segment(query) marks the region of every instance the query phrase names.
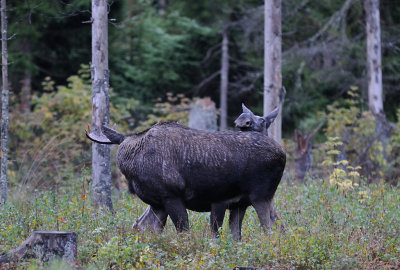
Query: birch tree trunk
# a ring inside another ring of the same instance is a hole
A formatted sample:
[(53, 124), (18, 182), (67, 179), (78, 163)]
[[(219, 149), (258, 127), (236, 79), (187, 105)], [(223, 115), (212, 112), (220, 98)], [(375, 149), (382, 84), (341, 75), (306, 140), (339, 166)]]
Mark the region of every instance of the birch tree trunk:
[(375, 130), (378, 135), (378, 139), (381, 143), (383, 147), (383, 154), (386, 161), (390, 161), (391, 158), (387, 151), (387, 147), (390, 139), (391, 128), (386, 118), (383, 108), (383, 97), (382, 74), (381, 47), (380, 15), (379, 6), (379, 0), (364, 0), (364, 8), (366, 16), (367, 52), (368, 87), (368, 100), (369, 108), (373, 115), (375, 116), (376, 124)]
[(222, 49), (221, 64), (220, 87), (220, 130), (227, 130), (227, 104), (228, 88), (229, 66), (229, 54), (228, 47), (229, 43), (228, 36), (228, 26), (225, 26), (222, 35)]
[(7, 203), (8, 183), (8, 143), (9, 121), (9, 97), (8, 74), (8, 66), (7, 37), (7, 28), (6, 5), (6, 0), (1, 0), (1, 24), (2, 52), (2, 108), (1, 131), (1, 165), (0, 188), (1, 192), (0, 197), (0, 205)]
[[(264, 62), (264, 117), (280, 104), (280, 99), (282, 88), (281, 59), (281, 0), (265, 0), (264, 5)], [(280, 112), (269, 129), (272, 138), (280, 143), (281, 141), (281, 133), (282, 119)]]
[[(92, 0), (92, 61), (91, 65), (92, 81), (92, 130), (99, 135), (102, 126), (109, 124), (109, 81), (108, 58), (108, 4), (106, 0)], [(111, 196), (111, 179), (110, 156), (110, 146), (96, 143), (92, 143), (92, 199), (95, 207), (106, 207), (113, 211)]]
[(366, 15), (367, 46), (367, 58), (368, 80), (368, 98), (369, 108), (372, 113), (376, 115), (383, 113), (382, 83), (382, 73), (381, 50), (380, 18), (379, 5), (379, 0), (364, 0), (364, 7)]

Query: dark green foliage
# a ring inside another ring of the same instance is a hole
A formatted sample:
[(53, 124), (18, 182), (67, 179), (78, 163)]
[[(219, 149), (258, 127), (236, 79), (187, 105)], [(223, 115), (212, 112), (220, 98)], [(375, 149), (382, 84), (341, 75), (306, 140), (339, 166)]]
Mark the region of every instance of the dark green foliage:
[(209, 28), (200, 26), (195, 20), (180, 15), (178, 11), (171, 12), (161, 17), (155, 10), (145, 7), (144, 11), (131, 17), (127, 17), (119, 27), (119, 31), (115, 34), (111, 47), (111, 84), (120, 95), (127, 97), (133, 96), (144, 101), (149, 102), (158, 97), (162, 97), (168, 92), (178, 93), (187, 92), (201, 80), (200, 62), (210, 44), (210, 38), (213, 39), (213, 31)]
[[(111, 86), (119, 98), (113, 101), (126, 105), (124, 98), (133, 97), (147, 105), (168, 92), (184, 94), (189, 97), (209, 95), (218, 104), (219, 75), (215, 76), (199, 89), (198, 85), (220, 69), (220, 30), (230, 21), (229, 38), (230, 63), (229, 88), (229, 124), (240, 112), (240, 103), (244, 101), (257, 112), (261, 112), (263, 53), (263, 2), (251, 0), (229, 1), (167, 1), (165, 14), (159, 14), (158, 1), (125, 1), (110, 2), (109, 27)], [(346, 0), (337, 1), (329, 0), (318, 1), (289, 0), (282, 2), (283, 82), (287, 92), (283, 117), (285, 136), (291, 136), (292, 132), (304, 119), (313, 118), (315, 112), (324, 110), (328, 104), (343, 98), (350, 85), (358, 86), (365, 104), (367, 94), (365, 55), (365, 37), (364, 14), (360, 1), (352, 1), (346, 10), (342, 8)], [(14, 91), (19, 93), (20, 79), (32, 75), (32, 90), (41, 91), (40, 85), (45, 76), (50, 76), (58, 84), (64, 84), (66, 78), (75, 72), (82, 63), (88, 64), (90, 60), (90, 24), (81, 22), (90, 20), (90, 5), (88, 1), (76, 0), (67, 2), (59, 1), (24, 1), (18, 0), (10, 3), (9, 13), (10, 35), (17, 34), (10, 42), (9, 53), (12, 62), (10, 74)], [(399, 62), (400, 10), (399, 4), (389, 1), (381, 1), (381, 17), (384, 91), (385, 95), (385, 110), (390, 121), (395, 121), (398, 106), (400, 78)], [(142, 120), (151, 109), (142, 106), (140, 111), (135, 111)]]
[(64, 80), (76, 71), (82, 63), (88, 63), (90, 56), (90, 25), (81, 23), (90, 19), (90, 2), (79, 0), (70, 1), (66, 3), (62, 1), (43, 1), (39, 0), (27, 1), (18, 0), (9, 2), (9, 34), (16, 36), (10, 41), (9, 50), (10, 60), (12, 63), (10, 70), (15, 89), (18, 93), (19, 80), (27, 75), (33, 76), (33, 89), (39, 89), (41, 82), (45, 76), (51, 76), (58, 81)]

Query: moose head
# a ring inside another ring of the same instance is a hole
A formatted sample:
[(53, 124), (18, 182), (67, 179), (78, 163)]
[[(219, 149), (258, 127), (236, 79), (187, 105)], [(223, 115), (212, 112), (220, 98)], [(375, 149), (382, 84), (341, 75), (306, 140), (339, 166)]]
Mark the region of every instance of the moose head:
[(269, 127), (273, 122), (277, 116), (279, 111), (279, 106), (276, 108), (266, 116), (264, 117), (258, 116), (256, 115), (251, 111), (243, 104), (242, 105), (243, 112), (235, 121), (235, 125), (242, 131), (253, 131), (265, 133), (267, 136), (268, 134), (268, 129)]

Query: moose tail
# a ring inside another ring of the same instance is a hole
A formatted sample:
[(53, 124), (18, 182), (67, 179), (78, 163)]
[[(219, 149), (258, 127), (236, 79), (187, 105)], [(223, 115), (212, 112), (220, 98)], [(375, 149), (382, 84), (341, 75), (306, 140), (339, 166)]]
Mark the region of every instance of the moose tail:
[(100, 135), (96, 135), (95, 133), (91, 131), (89, 124), (88, 126), (88, 131), (86, 131), (86, 136), (91, 140), (98, 143), (103, 144), (120, 144), (125, 140), (125, 136), (114, 130), (110, 128), (103, 126)]

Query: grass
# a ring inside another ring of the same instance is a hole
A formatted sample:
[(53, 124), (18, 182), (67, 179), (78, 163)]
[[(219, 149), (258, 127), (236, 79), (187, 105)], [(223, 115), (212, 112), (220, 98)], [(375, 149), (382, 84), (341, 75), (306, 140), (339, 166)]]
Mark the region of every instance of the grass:
[[(126, 192), (119, 198), (114, 199), (115, 216), (103, 211), (97, 212), (91, 208), (90, 199), (82, 185), (83, 180), (76, 180), (75, 185), (55, 191), (38, 191), (24, 194), (11, 191), (9, 203), (0, 212), (0, 254), (19, 245), (35, 230), (65, 230), (77, 232), (79, 237), (78, 264), (84, 269), (231, 269), (237, 266), (254, 266), (280, 269), (400, 269), (400, 192), (399, 188), (383, 184), (358, 187), (345, 191), (339, 190), (337, 186), (316, 179), (305, 185), (295, 185), (281, 184), (275, 198), (277, 208), (288, 229), (285, 233), (280, 233), (275, 227), (271, 233), (262, 233), (258, 219), (253, 208), (249, 208), (246, 214), (242, 231), (243, 239), (239, 242), (232, 241), (226, 219), (219, 239), (213, 239), (208, 228), (209, 213), (201, 213), (189, 212), (191, 228), (189, 233), (177, 234), (169, 219), (163, 234), (155, 235), (130, 231), (132, 224), (147, 206)], [(57, 262), (50, 265), (44, 265), (37, 261), (31, 260), (15, 265), (2, 266), (17, 269), (68, 269), (67, 265)]]

